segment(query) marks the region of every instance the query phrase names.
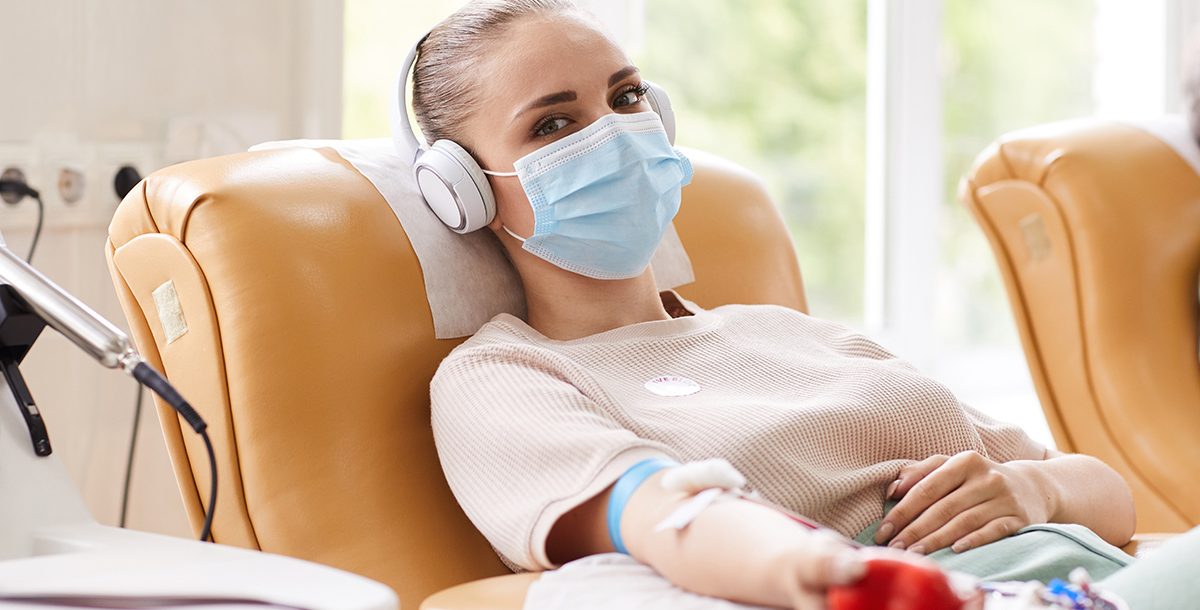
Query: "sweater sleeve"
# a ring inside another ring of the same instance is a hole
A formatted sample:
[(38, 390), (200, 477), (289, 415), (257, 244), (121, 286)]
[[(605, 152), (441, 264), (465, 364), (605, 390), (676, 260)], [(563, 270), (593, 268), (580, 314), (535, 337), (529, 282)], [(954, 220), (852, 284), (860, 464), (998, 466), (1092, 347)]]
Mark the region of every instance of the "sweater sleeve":
[(997, 420), (970, 406), (962, 404), (962, 408), (980, 436), (990, 459), (1000, 463), (1016, 460), (1042, 460), (1047, 452), (1045, 446), (1032, 439), (1022, 428), (1014, 424)]
[(432, 426), (441, 464), (452, 491), (469, 518), (507, 562), (527, 570), (553, 569), (544, 544), (557, 518), (606, 489), (631, 466), (650, 457), (671, 457), (671, 451), (661, 444), (646, 441), (619, 424), (605, 408), (568, 381), (570, 364), (560, 356), (527, 346), (489, 346), (472, 347), (451, 355), (442, 364), (431, 383)]

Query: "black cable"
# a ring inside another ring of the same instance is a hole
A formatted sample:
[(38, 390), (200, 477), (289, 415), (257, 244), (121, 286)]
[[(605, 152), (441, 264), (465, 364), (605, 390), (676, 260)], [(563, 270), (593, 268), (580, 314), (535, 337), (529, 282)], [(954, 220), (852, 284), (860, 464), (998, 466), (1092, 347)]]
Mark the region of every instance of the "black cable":
[(140, 362), (133, 368), (132, 376), (149, 389), (157, 394), (175, 410), (204, 441), (209, 458), (211, 474), (211, 489), (204, 523), (201, 530), (200, 541), (211, 541), (211, 527), (217, 499), (217, 464), (213, 447), (206, 430), (207, 425), (195, 410), (163, 376), (145, 362)]
[(26, 264), (30, 263), (35, 252), (42, 232), (45, 212), (45, 207), (39, 192), (26, 184), (22, 179), (0, 179), (0, 194), (9, 195), (16, 194), (17, 198), (13, 200), (5, 200), (11, 203), (18, 203), (24, 197), (30, 197), (36, 201), (38, 208), (37, 221), (29, 250), (25, 258)]
[(217, 494), (217, 465), (214, 450), (210, 439), (205, 429), (201, 429), (199, 433), (205, 443), (209, 458), (211, 473), (211, 486), (208, 507), (207, 505), (205, 520), (203, 524), (200, 536), (200, 541), (211, 541), (211, 528), (216, 504)]
[[(139, 382), (137, 392), (132, 429), (124, 481), (120, 519), (119, 527), (125, 527), (128, 508), (135, 451), (143, 405), (144, 387)], [(140, 173), (132, 166), (124, 165), (115, 173), (113, 185), (116, 194), (122, 201), (127, 195), (142, 179)]]
[(30, 247), (27, 255), (25, 259), (27, 263), (31, 263), (32, 259), (37, 247), (43, 227), (44, 215), (44, 204), (39, 193), (35, 192), (31, 195), (37, 204), (38, 212), (37, 220)]
[(128, 510), (136, 443), (139, 429), (143, 403), (144, 387), (138, 383), (131, 437), (127, 458), (127, 462), (124, 479), (122, 500), (119, 524), (122, 528), (126, 527), (127, 514)]

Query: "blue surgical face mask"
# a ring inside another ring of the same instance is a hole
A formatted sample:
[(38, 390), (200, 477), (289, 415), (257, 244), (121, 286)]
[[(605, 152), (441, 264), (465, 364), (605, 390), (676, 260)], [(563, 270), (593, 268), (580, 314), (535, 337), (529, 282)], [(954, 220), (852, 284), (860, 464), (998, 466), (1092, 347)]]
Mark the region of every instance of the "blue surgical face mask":
[(504, 226), (508, 233), (523, 242), (523, 249), (561, 268), (595, 279), (623, 279), (638, 276), (645, 270), (680, 205), (682, 188), (692, 180), (692, 163), (670, 144), (663, 126), (656, 112), (606, 115), (580, 131), (545, 146), (515, 161), (513, 173), (483, 171), (492, 176), (518, 176), (532, 206), (535, 222), (533, 235), (523, 239)]

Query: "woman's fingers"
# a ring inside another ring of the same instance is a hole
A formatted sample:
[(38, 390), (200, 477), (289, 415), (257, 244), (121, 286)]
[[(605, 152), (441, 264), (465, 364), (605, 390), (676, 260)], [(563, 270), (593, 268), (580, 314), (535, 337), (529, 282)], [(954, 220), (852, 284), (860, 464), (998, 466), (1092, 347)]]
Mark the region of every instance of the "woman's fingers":
[[(896, 480), (891, 483), (886, 491), (885, 499), (902, 498), (918, 483), (947, 462), (951, 456), (941, 455), (934, 455), (904, 467), (900, 471)], [(874, 539), (876, 544), (884, 544), (897, 532), (895, 524), (884, 522), (876, 533)]]
[(994, 519), (982, 527), (960, 538), (951, 545), (952, 550), (960, 553), (1007, 537), (1013, 534), (1025, 525), (1022, 520), (1014, 516), (1005, 516)]
[(925, 459), (906, 466), (901, 469), (896, 479), (889, 487), (887, 491), (887, 499), (901, 498), (915, 485), (926, 476), (944, 464), (951, 457), (946, 455), (934, 455)]
[[(997, 515), (986, 513), (996, 508), (988, 505), (990, 498), (981, 486), (968, 481), (924, 510), (907, 526), (901, 529), (893, 538), (890, 545), (895, 548), (906, 549), (921, 553), (928, 553), (949, 545), (962, 536), (987, 523)], [(948, 527), (958, 534), (938, 546), (937, 544), (947, 537), (947, 533), (941, 533)], [(940, 534), (932, 540), (927, 539), (934, 534)]]
[[(997, 502), (980, 503), (960, 512), (938, 527), (927, 533), (918, 534), (915, 539), (908, 539), (906, 546), (910, 551), (923, 554), (929, 554), (949, 546), (986, 526), (995, 519), (1012, 516)], [(897, 539), (907, 536), (907, 532), (902, 532)], [(966, 549), (954, 549), (959, 552)]]
[(805, 590), (799, 592), (794, 595), (792, 603), (794, 610), (826, 610), (827, 606), (826, 601), (826, 594), (822, 592), (809, 591)]
[(909, 525), (927, 509), (962, 485), (981, 465), (980, 460), (986, 459), (974, 452), (965, 452), (953, 456), (916, 483), (884, 518), (875, 537), (876, 544), (884, 544)]
[(862, 579), (866, 572), (866, 562), (852, 549), (843, 549), (832, 554), (816, 557), (810, 568), (797, 574), (798, 579), (797, 586), (792, 594), (793, 606), (796, 610), (821, 610), (825, 608), (827, 590), (831, 587), (852, 585)]
[(862, 555), (843, 538), (834, 533), (818, 530), (811, 533), (812, 539), (806, 550), (798, 559), (796, 573), (797, 580), (803, 588), (817, 589), (822, 591), (829, 586), (851, 584), (858, 581), (865, 574), (866, 568)]
[(865, 557), (857, 550), (849, 546), (844, 539), (833, 534), (818, 531), (813, 532), (809, 542), (792, 556), (789, 587), (793, 607), (799, 610), (818, 610), (824, 607), (825, 592), (830, 586), (849, 585), (860, 580), (866, 573)]

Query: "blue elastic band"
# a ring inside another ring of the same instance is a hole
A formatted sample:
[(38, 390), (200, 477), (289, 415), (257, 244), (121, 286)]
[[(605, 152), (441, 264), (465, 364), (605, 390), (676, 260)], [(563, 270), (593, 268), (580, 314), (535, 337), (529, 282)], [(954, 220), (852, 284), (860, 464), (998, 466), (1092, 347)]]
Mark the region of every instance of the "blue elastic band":
[(623, 542), (620, 529), (621, 519), (628, 500), (646, 479), (661, 470), (677, 465), (674, 461), (661, 458), (650, 458), (641, 461), (629, 468), (615, 483), (608, 503), (607, 514), (607, 523), (609, 536), (615, 550), (620, 553), (629, 554)]

